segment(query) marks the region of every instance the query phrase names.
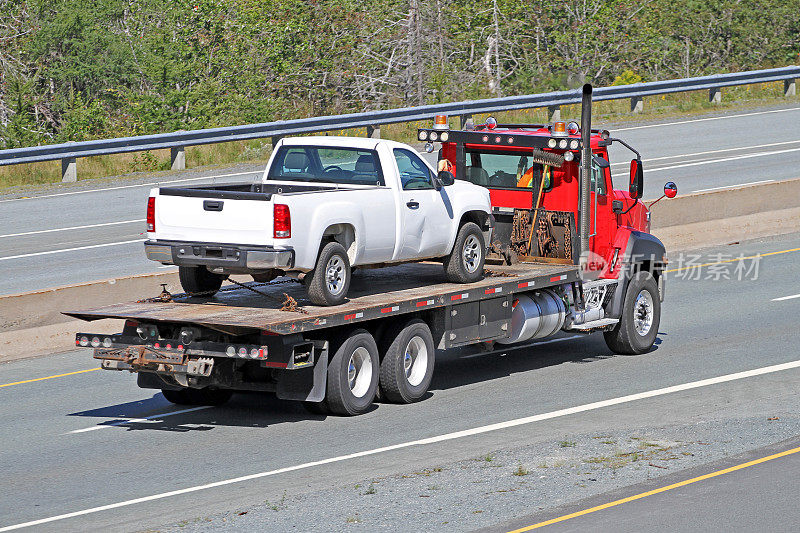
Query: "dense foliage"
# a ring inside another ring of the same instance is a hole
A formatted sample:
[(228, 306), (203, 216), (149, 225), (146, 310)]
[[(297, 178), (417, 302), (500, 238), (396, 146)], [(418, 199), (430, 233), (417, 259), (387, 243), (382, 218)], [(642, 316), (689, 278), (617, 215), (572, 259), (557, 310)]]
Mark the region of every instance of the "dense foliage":
[(783, 65), (797, 63), (800, 46), (800, 0), (427, 0), (177, 0), (0, 0), (0, 147), (228, 125), (441, 101), (562, 89), (590, 80), (597, 84), (625, 83)]

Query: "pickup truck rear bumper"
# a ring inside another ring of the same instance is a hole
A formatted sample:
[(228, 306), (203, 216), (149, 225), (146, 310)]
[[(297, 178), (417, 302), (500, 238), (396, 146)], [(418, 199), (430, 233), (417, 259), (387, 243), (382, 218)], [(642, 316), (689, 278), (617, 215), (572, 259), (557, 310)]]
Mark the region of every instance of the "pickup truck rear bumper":
[(198, 266), (232, 268), (256, 270), (273, 269), (288, 269), (294, 266), (294, 251), (290, 249), (277, 249), (270, 246), (255, 246), (231, 244), (218, 244), (197, 242), (149, 240), (144, 243), (146, 255), (149, 259), (166, 264), (181, 266)]

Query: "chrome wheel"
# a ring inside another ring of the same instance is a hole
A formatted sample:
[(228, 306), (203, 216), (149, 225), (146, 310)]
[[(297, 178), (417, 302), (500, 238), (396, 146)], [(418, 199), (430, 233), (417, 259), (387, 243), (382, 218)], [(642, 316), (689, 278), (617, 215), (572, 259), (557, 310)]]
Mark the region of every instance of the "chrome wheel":
[(428, 365), (428, 351), (424, 340), (418, 336), (414, 336), (406, 346), (403, 357), (403, 362), (406, 379), (411, 386), (418, 386), (423, 380), (426, 374)]
[(633, 316), (634, 326), (638, 334), (643, 337), (647, 335), (652, 327), (654, 314), (654, 307), (652, 295), (646, 290), (641, 290), (637, 296), (634, 305)]
[(373, 373), (372, 360), (367, 349), (363, 347), (357, 347), (350, 357), (348, 364), (348, 376), (349, 388), (355, 397), (360, 398), (364, 396), (369, 390)]
[(465, 270), (469, 273), (473, 273), (477, 270), (480, 263), (482, 251), (479, 240), (474, 234), (470, 234), (465, 240), (462, 252), (462, 259)]
[(344, 262), (340, 256), (334, 255), (329, 260), (326, 265), (325, 272), (326, 285), (330, 294), (337, 297), (342, 291), (345, 285), (345, 266)]

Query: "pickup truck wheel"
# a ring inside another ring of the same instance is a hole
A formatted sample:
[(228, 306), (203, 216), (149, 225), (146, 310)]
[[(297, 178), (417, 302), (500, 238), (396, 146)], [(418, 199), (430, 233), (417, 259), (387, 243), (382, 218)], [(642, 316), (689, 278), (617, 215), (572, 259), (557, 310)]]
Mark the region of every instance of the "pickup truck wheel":
[(380, 368), (380, 383), (382, 399), (397, 403), (411, 403), (422, 398), (428, 390), (433, 376), (435, 353), (433, 337), (427, 324), (419, 319), (415, 319), (388, 333), (385, 337), (388, 344), (382, 352), (383, 356)]
[(215, 406), (224, 404), (232, 397), (233, 391), (228, 389), (210, 389), (212, 388), (198, 389), (185, 388), (177, 390), (167, 389), (162, 389), (162, 393), (166, 399), (172, 403), (183, 405), (210, 405)]
[(653, 276), (648, 272), (638, 272), (631, 280), (626, 291), (622, 314), (619, 321), (613, 330), (604, 332), (604, 338), (608, 347), (616, 353), (630, 355), (642, 354), (650, 350), (654, 343), (659, 330), (661, 308), (657, 283)]
[(325, 404), (332, 413), (347, 416), (362, 414), (368, 410), (375, 400), (379, 378), (379, 364), (378, 349), (372, 334), (362, 329), (355, 331), (342, 342), (329, 363)]
[(348, 291), (351, 278), (351, 269), (345, 248), (339, 242), (328, 242), (322, 249), (318, 258), (317, 263), (307, 287), (309, 299), (316, 305), (329, 306), (341, 304), (345, 299)]
[(486, 248), (483, 233), (479, 227), (473, 222), (468, 222), (461, 226), (457, 235), (453, 249), (443, 262), (448, 280), (457, 283), (471, 283), (482, 279)]
[(211, 272), (204, 267), (197, 267), (179, 266), (179, 277), (182, 288), (189, 296), (213, 296), (220, 288), (225, 277)]

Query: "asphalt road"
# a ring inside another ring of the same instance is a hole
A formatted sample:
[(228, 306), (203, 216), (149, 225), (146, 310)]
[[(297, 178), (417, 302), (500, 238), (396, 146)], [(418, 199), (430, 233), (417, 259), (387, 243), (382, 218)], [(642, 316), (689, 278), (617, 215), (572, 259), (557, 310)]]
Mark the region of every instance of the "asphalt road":
[(799, 439), (795, 438), (730, 458), (604, 494), (540, 515), (536, 515), (495, 528), (487, 529), (501, 532), (537, 529), (555, 533), (584, 533), (599, 532), (638, 533), (644, 531), (668, 531), (677, 533), (702, 531), (795, 532), (800, 530), (800, 513), (796, 513), (798, 483), (794, 474), (800, 471)]
[[(588, 436), (629, 430), (658, 432), (671, 425), (684, 425), (691, 441), (720, 419), (735, 424), (710, 445), (719, 457), (747, 451), (800, 434), (796, 389), (800, 374), (796, 338), (799, 298), (778, 299), (799, 294), (796, 251), (762, 257), (756, 279), (736, 280), (735, 263), (725, 263), (729, 279), (716, 279), (719, 269), (703, 268), (698, 280), (679, 272), (670, 275), (657, 348), (649, 354), (635, 357), (614, 356), (597, 335), (470, 357), (453, 353), (439, 355), (430, 397), (416, 405), (378, 405), (374, 411), (356, 418), (323, 417), (306, 414), (299, 405), (256, 394), (239, 394), (226, 406), (179, 413), (157, 392), (137, 389), (132, 375), (91, 369), (95, 366), (87, 349), (0, 365), (0, 385), (71, 372), (76, 374), (0, 387), (0, 468), (4, 484), (0, 496), (0, 532), (3, 527), (70, 513), (78, 514), (29, 528), (38, 531), (128, 531), (172, 525), (181, 530), (339, 530), (461, 530), (488, 526), (567, 502), (543, 498), (539, 491), (510, 493), (498, 508), (496, 491), (480, 491), (464, 506), (434, 506), (416, 495), (397, 495), (378, 507), (367, 497), (348, 496), (342, 488), (378, 476), (418, 472), (491, 453), (511, 453), (517, 448), (574, 435)], [(707, 250), (708, 259), (796, 249), (800, 233)], [(270, 514), (264, 522), (235, 527), (235, 522), (211, 516), (280, 501), (288, 495), (298, 503)], [(786, 368), (701, 383), (697, 381), (786, 363)], [(791, 482), (799, 474), (795, 460), (772, 474)], [(615, 471), (593, 494), (618, 487), (622, 471)], [(641, 394), (684, 383), (695, 383), (686, 390)], [(588, 404), (635, 394), (639, 396), (588, 408)], [(766, 418), (777, 412), (783, 425), (766, 425)], [(798, 517), (796, 506), (782, 509), (783, 514)], [(580, 488), (575, 501), (590, 495)], [(584, 408), (559, 414), (559, 410), (579, 406)], [(344, 503), (329, 503), (343, 493)], [(316, 495), (303, 505), (303, 494)], [(651, 468), (655, 475), (671, 471)]]
[[(218, 181), (250, 181), (258, 178), (259, 167), (239, 164), (235, 168), (163, 174), (156, 179), (119, 180), (103, 184), (81, 183), (77, 186), (26, 192), (26, 198), (0, 196), (0, 294), (10, 294), (120, 276), (160, 271), (158, 265), (145, 259), (142, 247), (145, 204), (149, 189), (157, 183), (190, 185)], [(681, 193), (797, 177), (800, 166), (800, 108), (785, 109), (768, 109), (668, 122), (610, 128), (613, 134), (626, 140), (641, 152), (645, 168), (645, 198), (659, 197), (665, 181), (675, 181)], [(630, 152), (617, 144), (611, 147), (612, 173), (616, 187), (627, 188)]]

